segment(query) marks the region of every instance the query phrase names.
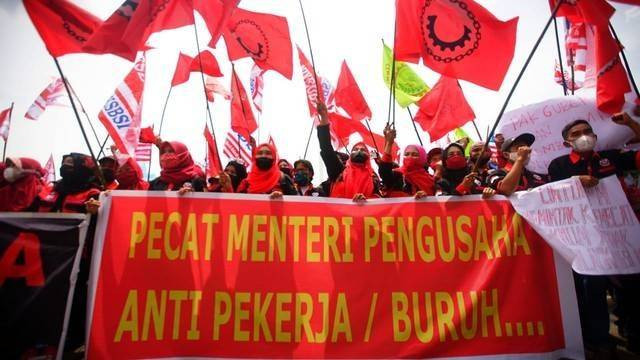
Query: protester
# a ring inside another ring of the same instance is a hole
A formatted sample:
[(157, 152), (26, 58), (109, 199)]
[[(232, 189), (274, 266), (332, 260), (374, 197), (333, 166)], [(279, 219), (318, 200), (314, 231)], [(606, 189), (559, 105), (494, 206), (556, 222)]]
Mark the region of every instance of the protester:
[(118, 185), (116, 189), (119, 190), (149, 190), (149, 183), (143, 179), (141, 170), (137, 164), (135, 164), (131, 161), (127, 161), (122, 165), (118, 167), (115, 176)]
[(320, 119), (317, 129), (321, 152), (321, 156), (326, 167), (330, 183), (330, 197), (345, 198), (350, 198), (356, 201), (362, 201), (377, 195), (378, 191), (373, 178), (375, 174), (371, 166), (370, 153), (367, 147), (364, 143), (360, 142), (353, 146), (346, 164), (343, 164), (334, 150), (331, 142), (328, 113), (326, 105), (319, 103), (317, 107)]
[(438, 171), (442, 176), (437, 182), (436, 187), (440, 195), (458, 195), (481, 194), (485, 197), (489, 197), (495, 195), (495, 190), (485, 186), (483, 181), (473, 169), (464, 155), (464, 149), (462, 145), (455, 142), (448, 145), (443, 151), (442, 164)]
[(90, 200), (94, 200), (98, 198), (100, 190), (96, 184), (96, 164), (90, 156), (78, 153), (71, 153), (63, 157), (62, 163), (60, 169), (61, 180), (57, 181), (52, 187), (43, 190), (39, 196), (39, 212), (87, 213), (87, 203)]
[(438, 169), (438, 165), (441, 165), (442, 156), (443, 150), (439, 147), (435, 147), (430, 150), (427, 154), (427, 163), (428, 167), (427, 169), (431, 175), (435, 175), (436, 170)]
[[(550, 179), (556, 181), (576, 176), (586, 189), (597, 185), (599, 179), (614, 175), (621, 179), (624, 171), (640, 169), (640, 152), (632, 151), (624, 151), (617, 149), (598, 151), (594, 151), (597, 139), (589, 122), (583, 119), (578, 119), (566, 125), (562, 131), (563, 143), (565, 147), (571, 148), (570, 153), (552, 160), (548, 167)], [(579, 274), (574, 272), (574, 277), (583, 336), (587, 349), (606, 356), (612, 353), (614, 345), (611, 341), (609, 335), (609, 318), (606, 294), (609, 277), (605, 276), (587, 275)], [(620, 297), (625, 298), (621, 303), (634, 304), (625, 309), (628, 319), (628, 342), (632, 344), (640, 341), (640, 308), (636, 305), (640, 303), (640, 281), (638, 275), (611, 277), (619, 286)], [(634, 133), (636, 137), (640, 137), (640, 124), (632, 120), (627, 113), (618, 113), (611, 118), (616, 124), (629, 127)]]
[(210, 192), (219, 192), (232, 193), (237, 192), (238, 187), (243, 180), (247, 178), (247, 171), (245, 166), (241, 163), (235, 160), (231, 160), (233, 161), (228, 162), (223, 172), (218, 175), (217, 179), (217, 183), (211, 185), (208, 190)]
[(160, 153), (160, 161), (161, 173), (159, 177), (151, 181), (149, 185), (149, 190), (172, 191), (178, 190), (182, 193), (188, 191), (204, 191), (205, 184), (204, 173), (200, 167), (195, 164), (187, 148), (183, 143), (175, 141), (169, 142), (165, 141), (160, 143), (159, 147)]
[(294, 162), (294, 184), (298, 195), (305, 196), (323, 197), (326, 196), (325, 193), (321, 187), (314, 187), (313, 185), (314, 169), (310, 161), (304, 159), (300, 159)]
[(283, 173), (292, 178), (293, 178), (294, 174), (293, 173), (293, 169), (294, 167), (285, 159), (280, 159), (278, 162), (278, 166)]
[[(409, 145), (404, 149), (402, 167), (395, 168), (392, 161), (391, 150), (396, 137), (396, 131), (388, 125), (384, 131), (385, 140), (384, 153), (379, 164), (379, 174), (387, 192), (387, 197), (413, 196), (417, 199), (435, 195), (435, 183), (433, 177), (427, 172), (426, 167), (428, 163), (428, 157), (426, 152), (422, 146), (418, 145)], [(401, 185), (399, 190), (396, 184)]]
[(287, 175), (282, 172), (278, 166), (278, 156), (277, 149), (269, 143), (258, 145), (253, 151), (251, 172), (248, 175), (240, 184), (237, 192), (241, 193), (260, 194), (269, 194), (271, 199), (276, 199), (280, 198), (284, 195), (296, 195), (296, 191), (293, 184), (293, 180)]
[(118, 188), (118, 181), (116, 181), (116, 173), (118, 169), (118, 163), (114, 156), (106, 156), (98, 160), (99, 165), (105, 180), (105, 190), (114, 190)]
[(36, 160), (28, 158), (8, 158), (2, 173), (2, 177), (6, 185), (0, 187), (0, 211), (16, 212), (25, 211), (32, 212), (38, 210), (38, 194), (46, 187), (41, 178), (46, 173), (41, 166)]
[(538, 174), (530, 171), (525, 168), (530, 158), (531, 146), (535, 140), (534, 134), (524, 133), (516, 137), (506, 140), (503, 144), (500, 153), (503, 158), (507, 161), (505, 167), (494, 171), (489, 176), (487, 182), (499, 193), (508, 196), (517, 191), (525, 190), (543, 185), (547, 182), (547, 176), (543, 174)]
[(8, 182), (4, 179), (3, 174), (4, 171), (6, 167), (6, 163), (4, 162), (0, 162), (0, 188), (8, 184)]

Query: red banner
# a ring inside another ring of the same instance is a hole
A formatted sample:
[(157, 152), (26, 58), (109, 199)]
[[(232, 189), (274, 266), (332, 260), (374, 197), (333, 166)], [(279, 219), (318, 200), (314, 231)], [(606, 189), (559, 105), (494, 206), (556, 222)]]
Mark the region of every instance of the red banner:
[(365, 358), (503, 355), (529, 357), (554, 356), (581, 357), (582, 345), (570, 269), (513, 209), (506, 197), (484, 202), (479, 197), (387, 200), (372, 200), (361, 206), (346, 200), (287, 197), (283, 200), (268, 200), (267, 196), (195, 194), (179, 197), (174, 193), (115, 191), (103, 199), (93, 256), (89, 318), (88, 358), (234, 357)]

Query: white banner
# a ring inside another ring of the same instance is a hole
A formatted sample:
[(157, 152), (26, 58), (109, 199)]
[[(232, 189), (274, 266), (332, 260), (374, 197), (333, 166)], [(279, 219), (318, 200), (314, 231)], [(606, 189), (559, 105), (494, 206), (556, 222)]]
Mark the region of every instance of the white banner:
[[(584, 119), (589, 122), (598, 138), (596, 144), (596, 150), (613, 149), (621, 148), (626, 142), (633, 138), (633, 133), (628, 127), (619, 125), (612, 121), (610, 115), (600, 112), (597, 108), (594, 99), (572, 96), (566, 96), (545, 101), (520, 108), (504, 114), (496, 133), (503, 134), (506, 139), (525, 133), (532, 133), (536, 139), (532, 147), (532, 156), (527, 168), (532, 171), (544, 174), (548, 174), (548, 165), (553, 159), (568, 154), (570, 149), (564, 146), (561, 131), (566, 124), (578, 119)], [(625, 109), (629, 109), (633, 104), (626, 103)]]
[(614, 175), (601, 180), (596, 187), (585, 189), (576, 177), (548, 184), (528, 191), (518, 192), (510, 197), (512, 205), (547, 242), (570, 263), (575, 271), (582, 274), (595, 275), (629, 274), (640, 272), (640, 224), (626, 198), (619, 181)]

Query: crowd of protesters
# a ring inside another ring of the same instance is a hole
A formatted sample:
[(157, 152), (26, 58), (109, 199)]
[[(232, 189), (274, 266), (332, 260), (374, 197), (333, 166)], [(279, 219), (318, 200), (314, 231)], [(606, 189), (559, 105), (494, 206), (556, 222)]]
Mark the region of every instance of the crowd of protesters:
[[(207, 192), (268, 194), (270, 199), (279, 199), (284, 195), (345, 198), (360, 202), (373, 198), (413, 197), (417, 200), (432, 196), (481, 194), (485, 198), (500, 194), (508, 196), (515, 192), (534, 188), (549, 182), (577, 176), (584, 187), (596, 186), (599, 179), (612, 175), (618, 176), (636, 213), (640, 215), (638, 188), (628, 186), (623, 177), (640, 168), (640, 152), (619, 150), (594, 151), (597, 137), (588, 121), (577, 119), (565, 126), (561, 134), (569, 154), (553, 160), (549, 166), (548, 175), (534, 173), (526, 169), (535, 137), (527, 132), (505, 140), (499, 133), (495, 137), (497, 156), (493, 156), (486, 143), (469, 144), (470, 150), (466, 156), (467, 139), (428, 151), (420, 145), (409, 145), (403, 150), (401, 163), (396, 163), (391, 150), (396, 136), (395, 129), (387, 125), (384, 131), (385, 141), (383, 153), (374, 155), (364, 143), (354, 144), (349, 154), (335, 151), (332, 145), (326, 106), (319, 104), (320, 119), (317, 128), (321, 156), (329, 178), (315, 187), (314, 166), (303, 158), (292, 163), (280, 157), (273, 144), (254, 144), (250, 172), (242, 161), (232, 159), (218, 176), (206, 179), (204, 172), (194, 161), (186, 145), (180, 142), (156, 140), (160, 155), (160, 176), (147, 182), (140, 171), (128, 162), (121, 165), (111, 156), (100, 158), (97, 166), (89, 155), (71, 153), (63, 157), (60, 172), (61, 180), (47, 185), (43, 179), (45, 172), (38, 162), (29, 158), (8, 158), (0, 166), (0, 211), (12, 211), (80, 213), (96, 213), (100, 205), (98, 199), (102, 190), (126, 190), (177, 191), (181, 194), (189, 192)], [(640, 275), (612, 276), (591, 276), (574, 273), (583, 337), (587, 350), (607, 355), (613, 345), (609, 334), (609, 314), (607, 292), (616, 299), (619, 331), (628, 337), (628, 349), (637, 353), (640, 342)], [(624, 112), (612, 117), (612, 126), (628, 126), (640, 140), (640, 125)]]

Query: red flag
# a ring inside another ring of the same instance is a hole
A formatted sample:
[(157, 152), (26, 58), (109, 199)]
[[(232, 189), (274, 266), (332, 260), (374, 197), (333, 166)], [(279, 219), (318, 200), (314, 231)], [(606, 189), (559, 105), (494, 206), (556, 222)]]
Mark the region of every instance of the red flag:
[(49, 106), (58, 105), (62, 105), (66, 95), (64, 84), (60, 78), (56, 78), (42, 91), (29, 108), (25, 114), (25, 118), (32, 120), (37, 120), (46, 109)]
[(136, 1), (126, 0), (102, 25), (82, 48), (87, 52), (95, 54), (112, 54), (120, 56), (131, 61), (135, 60), (137, 52), (144, 49), (146, 41), (151, 34), (159, 31), (173, 29), (183, 26), (194, 24), (193, 7), (192, 0), (140, 0)]
[(231, 128), (236, 132), (243, 136), (245, 139), (249, 139), (251, 135), (257, 128), (257, 124), (255, 119), (245, 90), (234, 69), (232, 70), (231, 85), (232, 98), (231, 101)]
[(139, 141), (142, 143), (146, 143), (151, 144), (155, 143), (156, 137), (156, 136), (153, 131), (153, 127), (145, 127), (147, 128), (143, 128), (140, 130)]
[(10, 107), (0, 112), (0, 138), (4, 139), (5, 143), (7, 141), (9, 133), (10, 128), (11, 116), (13, 106)]
[(423, 130), (429, 133), (432, 142), (444, 136), (450, 131), (462, 126), (475, 118), (475, 114), (467, 102), (457, 80), (446, 76), (442, 76), (436, 84), (419, 102), (420, 109), (414, 118), (415, 122), (419, 123)]
[(206, 172), (207, 178), (218, 175), (222, 170), (222, 166), (219, 155), (216, 142), (214, 138), (208, 128), (208, 125), (205, 125), (204, 134), (207, 143), (208, 155), (208, 160)]
[(214, 101), (214, 94), (218, 94), (222, 96), (226, 100), (231, 100), (231, 94), (227, 88), (216, 78), (207, 76), (205, 79), (205, 86), (207, 99), (210, 103)]
[(240, 0), (214, 0), (194, 0), (194, 9), (200, 13), (205, 21), (210, 32), (211, 38), (209, 45), (214, 48), (223, 32), (231, 15), (236, 9), (240, 1)]
[(191, 72), (201, 72), (201, 66), (200, 61), (202, 62), (202, 71), (209, 76), (218, 77), (224, 76), (221, 72), (217, 61), (211, 52), (207, 50), (200, 52), (200, 59), (197, 57), (193, 58), (185, 54), (180, 53), (172, 81), (172, 86), (176, 86), (188, 81)]
[(134, 156), (139, 141), (141, 128), (142, 96), (144, 87), (145, 71), (145, 59), (143, 55), (121, 84), (117, 87), (113, 96), (111, 96), (97, 117), (105, 127), (118, 149), (118, 161), (121, 165), (128, 160), (134, 165), (136, 165)]
[(319, 84), (316, 86), (313, 67), (310, 62), (300, 48), (301, 47), (297, 47), (301, 69), (305, 86), (310, 114), (312, 116), (317, 116), (317, 104), (318, 90), (320, 90), (321, 99), (327, 107), (330, 112), (335, 110), (335, 90), (331, 83), (325, 78), (317, 74)]
[(354, 120), (359, 121), (363, 119), (370, 119), (372, 114), (361, 91), (346, 62), (347, 61), (343, 61), (341, 71), (335, 91), (335, 97), (336, 105), (343, 108), (350, 116)]
[(292, 47), (288, 25), (286, 18), (274, 15), (253, 12), (237, 8), (232, 14), (223, 33), (230, 61), (250, 56), (258, 66), (264, 70), (275, 70), (288, 79), (292, 78), (293, 67), (292, 60)]
[[(573, 3), (564, 1), (556, 14), (556, 17), (565, 17), (572, 22), (585, 22), (595, 25), (608, 26), (608, 20), (616, 10), (604, 0), (577, 0)], [(557, 3), (557, 0), (549, 0), (550, 6), (553, 11)]]
[(397, 34), (395, 46), (396, 59), (417, 63), (421, 56), (424, 64), (437, 72), (450, 77), (466, 80), (487, 88), (495, 90), (499, 90), (514, 55), (518, 17), (504, 22), (499, 20), (490, 12), (472, 0), (436, 0), (432, 1), (414, 0), (397, 0)]
[[(368, 146), (382, 151), (385, 143), (385, 140), (383, 136), (375, 133), (373, 133), (373, 139), (371, 133), (362, 122), (345, 117), (335, 113), (329, 113), (330, 124), (332, 131), (338, 137), (346, 144), (349, 136), (355, 133), (359, 134), (363, 142)], [(392, 157), (395, 159), (399, 151), (398, 145), (394, 142), (392, 149)]]
[(43, 40), (48, 51), (52, 56), (57, 57), (72, 53), (83, 53), (82, 46), (87, 40), (101, 24), (101, 20), (93, 15), (67, 0), (24, 0), (23, 2), (26, 10), (33, 24)]

